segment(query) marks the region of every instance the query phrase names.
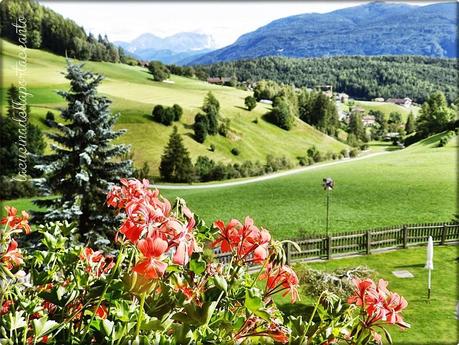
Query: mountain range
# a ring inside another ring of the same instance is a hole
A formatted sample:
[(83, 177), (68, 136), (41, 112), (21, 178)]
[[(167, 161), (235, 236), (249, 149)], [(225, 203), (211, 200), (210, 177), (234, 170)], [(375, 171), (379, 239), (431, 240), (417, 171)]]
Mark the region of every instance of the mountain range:
[(346, 55), (418, 55), (436, 57), (457, 57), (456, 47), (457, 37), (457, 4), (453, 2), (419, 6), (397, 3), (374, 2), (322, 14), (312, 13), (291, 16), (276, 20), (252, 32), (243, 35), (233, 44), (198, 57), (193, 60), (190, 64), (206, 64), (224, 61), (251, 59), (264, 56), (310, 57)]
[(144, 60), (158, 60), (170, 64), (183, 64), (190, 61), (215, 49), (215, 43), (212, 37), (209, 35), (191, 32), (183, 32), (162, 38), (146, 32), (130, 42), (119, 41), (114, 43), (122, 48), (135, 57)]

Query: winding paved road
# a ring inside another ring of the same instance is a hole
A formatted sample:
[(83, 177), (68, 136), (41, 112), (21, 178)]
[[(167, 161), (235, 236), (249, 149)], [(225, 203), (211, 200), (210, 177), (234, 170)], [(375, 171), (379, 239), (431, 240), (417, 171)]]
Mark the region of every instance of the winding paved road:
[(348, 158), (336, 161), (309, 166), (304, 167), (266, 175), (235, 181), (210, 184), (186, 185), (178, 185), (156, 184), (152, 184), (159, 189), (166, 190), (166, 189), (173, 190), (207, 189), (214, 188), (220, 188), (236, 186), (259, 182), (300, 173), (311, 170), (318, 169), (325, 167), (352, 162), (390, 153), (390, 151), (384, 151), (382, 152), (372, 153), (364, 155), (360, 157), (354, 158)]

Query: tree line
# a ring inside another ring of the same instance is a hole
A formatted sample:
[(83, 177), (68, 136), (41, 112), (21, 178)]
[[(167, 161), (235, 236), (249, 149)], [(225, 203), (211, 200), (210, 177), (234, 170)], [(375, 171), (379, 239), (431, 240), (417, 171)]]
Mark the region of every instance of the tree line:
[(457, 84), (458, 76), (456, 59), (446, 59), (415, 56), (382, 56), (374, 57), (352, 56), (339, 57), (307, 58), (265, 57), (249, 60), (222, 62), (209, 65), (194, 66), (195, 69), (204, 70), (209, 76), (236, 76), (238, 82), (253, 83), (262, 80), (270, 80), (298, 87), (306, 87), (313, 88), (318, 85), (327, 84), (332, 85), (335, 91), (344, 92), (357, 99), (364, 99), (368, 100), (379, 97), (388, 98), (401, 98), (408, 97), (419, 103), (423, 103), (431, 94), (437, 91), (443, 91), (448, 102), (454, 101), (457, 96)]
[(0, 3), (0, 36), (14, 42), (18, 42), (18, 35), (14, 26), (19, 17), (27, 18), (26, 24), (27, 28), (27, 47), (32, 48), (48, 50), (59, 55), (66, 56), (82, 60), (117, 62), (126, 62), (131, 58), (128, 58), (122, 48), (116, 46), (108, 40), (107, 36), (100, 35), (96, 38), (92, 33), (87, 34), (84, 29), (72, 20), (66, 18), (52, 10), (41, 5), (36, 0), (5, 0)]

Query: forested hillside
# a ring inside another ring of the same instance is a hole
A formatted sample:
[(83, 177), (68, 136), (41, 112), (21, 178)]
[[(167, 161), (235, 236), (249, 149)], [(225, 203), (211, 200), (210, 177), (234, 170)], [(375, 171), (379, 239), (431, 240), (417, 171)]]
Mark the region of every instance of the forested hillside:
[[(126, 58), (123, 51), (108, 40), (107, 36), (103, 37), (102, 36), (94, 37), (91, 33), (87, 34), (83, 28), (73, 21), (65, 18), (61, 15), (41, 5), (36, 0), (3, 0), (0, 4), (0, 36), (14, 42), (19, 42), (19, 37), (14, 24), (22, 27), (17, 28), (27, 36), (27, 47), (48, 50), (59, 55), (85, 60), (117, 62), (123, 62)], [(25, 29), (22, 28), (23, 23), (17, 21), (21, 18), (25, 18)]]
[(409, 56), (391, 56), (375, 57), (351, 56), (349, 57), (307, 58), (266, 57), (257, 59), (217, 63), (215, 64), (198, 66), (212, 76), (236, 76), (239, 81), (257, 81), (265, 79), (269, 79), (288, 84), (293, 84), (298, 87), (313, 87), (324, 84), (331, 84), (336, 91), (347, 93), (357, 99), (370, 99), (378, 97), (390, 98), (409, 97), (421, 104), (431, 93), (439, 90), (443, 92), (451, 103), (457, 96), (457, 88), (458, 76), (456, 59), (445, 59)]

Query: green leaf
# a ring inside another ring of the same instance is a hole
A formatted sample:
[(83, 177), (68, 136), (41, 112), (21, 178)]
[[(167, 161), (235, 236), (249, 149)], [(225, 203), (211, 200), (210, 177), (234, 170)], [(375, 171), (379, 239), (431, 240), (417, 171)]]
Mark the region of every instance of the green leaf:
[(389, 343), (389, 344), (393, 344), (392, 338), (390, 334), (386, 328), (382, 327), (381, 327), (384, 332), (386, 338)]
[(215, 283), (215, 285), (222, 290), (226, 292), (227, 292), (227, 289), (228, 285), (226, 280), (223, 276), (219, 275), (217, 275), (214, 277)]
[(22, 317), (24, 311), (16, 311), (16, 314), (15, 312), (14, 317), (12, 313), (10, 313), (8, 314), (9, 320), (9, 328), (11, 331), (17, 329), (22, 328), (26, 326), (26, 323), (24, 317)]
[(45, 335), (50, 332), (54, 329), (57, 328), (59, 324), (56, 322), (51, 320), (47, 320), (47, 316), (44, 316), (43, 318), (37, 319), (32, 320), (34, 329), (34, 333), (36, 338), (39, 338)]
[(261, 295), (261, 291), (254, 287), (253, 288), (246, 290), (246, 294), (245, 305), (247, 309), (256, 315), (264, 319), (265, 320), (270, 320), (271, 316), (265, 309), (264, 311), (264, 306), (263, 301)]
[(111, 321), (107, 319), (105, 319), (102, 321), (102, 325), (104, 330), (106, 334), (109, 338), (113, 331), (114, 322)]
[(190, 270), (196, 274), (196, 275), (200, 275), (201, 274), (205, 271), (206, 267), (206, 262), (202, 260), (200, 258), (198, 259), (194, 259), (190, 261)]

